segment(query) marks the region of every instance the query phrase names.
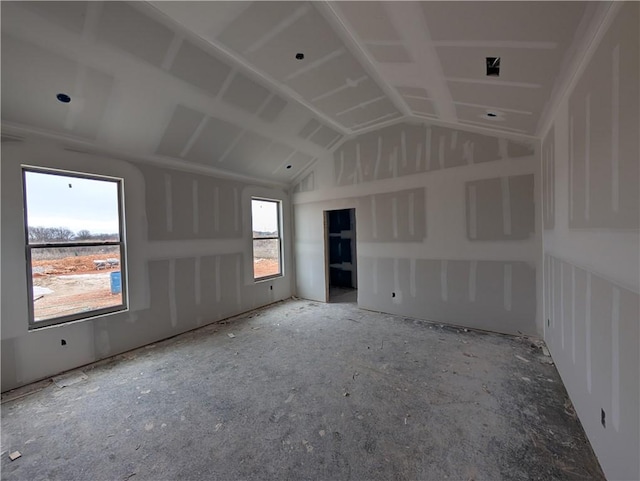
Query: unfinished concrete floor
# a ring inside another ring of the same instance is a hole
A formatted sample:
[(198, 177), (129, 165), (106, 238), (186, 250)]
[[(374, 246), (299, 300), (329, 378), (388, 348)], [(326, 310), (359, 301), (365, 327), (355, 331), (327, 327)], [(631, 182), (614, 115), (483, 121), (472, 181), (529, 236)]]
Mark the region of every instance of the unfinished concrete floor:
[[(530, 340), (453, 328), (415, 320), (360, 310), (351, 303), (324, 304), (294, 299), (235, 318), (224, 324), (212, 325), (83, 369), (88, 378), (65, 388), (47, 382), (41, 391), (2, 404), (2, 478), (8, 480), (253, 480), (571, 480), (604, 479), (554, 366)], [(7, 454), (18, 449), (23, 456), (11, 462)]]

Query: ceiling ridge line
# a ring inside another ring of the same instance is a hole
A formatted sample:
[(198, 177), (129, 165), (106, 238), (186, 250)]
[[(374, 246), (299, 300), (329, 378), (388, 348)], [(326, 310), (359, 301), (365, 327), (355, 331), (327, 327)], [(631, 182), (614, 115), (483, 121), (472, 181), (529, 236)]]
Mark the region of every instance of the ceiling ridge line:
[(177, 29), (189, 39), (201, 46), (207, 46), (207, 50), (211, 53), (211, 50), (217, 54), (223, 62), (227, 62), (231, 63), (230, 67), (235, 71), (242, 70), (247, 74), (268, 88), (273, 90), (290, 100), (297, 103), (344, 135), (350, 133), (350, 129), (346, 128), (326, 114), (320, 111), (304, 99), (296, 92), (286, 85), (277, 81), (267, 74), (254, 67), (246, 61), (238, 54), (225, 47), (215, 40), (207, 38), (206, 39), (193, 32), (183, 24), (169, 16), (150, 3), (145, 3), (147, 9), (152, 12), (156, 18), (162, 17), (164, 25), (170, 26), (174, 31)]
[(348, 22), (343, 17), (328, 0), (323, 0), (314, 4), (321, 14), (334, 28), (339, 38), (346, 44), (347, 48), (356, 58), (367, 74), (388, 98), (401, 115), (406, 116), (410, 115), (411, 111), (396, 89), (385, 80), (375, 67), (375, 63), (365, 48), (361, 45), (359, 40), (351, 31), (347, 26)]

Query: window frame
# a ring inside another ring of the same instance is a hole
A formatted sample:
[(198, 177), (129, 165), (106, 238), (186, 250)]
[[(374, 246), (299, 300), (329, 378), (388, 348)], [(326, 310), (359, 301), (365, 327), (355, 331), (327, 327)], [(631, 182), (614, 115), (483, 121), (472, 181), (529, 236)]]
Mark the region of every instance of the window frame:
[[(24, 219), (24, 235), (27, 282), (28, 316), (28, 329), (31, 330), (83, 321), (102, 316), (128, 310), (127, 268), (126, 251), (126, 236), (124, 210), (124, 179), (110, 176), (26, 165), (21, 165), (23, 203), (22, 204)], [(117, 186), (119, 241), (42, 242), (38, 243), (29, 243), (29, 234), (27, 194), (26, 176), (28, 172), (35, 173), (102, 181), (114, 182)], [(55, 317), (44, 320), (36, 321), (34, 311), (32, 250), (48, 248), (93, 247), (101, 246), (119, 246), (120, 256), (121, 290), (121, 304)]]
[[(251, 241), (252, 253), (252, 275), (254, 283), (270, 280), (284, 276), (283, 260), (282, 211), (282, 201), (283, 200), (257, 196), (251, 196), (251, 229), (252, 237)], [(278, 232), (278, 236), (264, 237), (254, 237), (253, 234), (254, 231), (253, 226), (254, 222), (253, 215), (253, 201), (270, 202), (276, 204)], [(255, 275), (255, 240), (278, 240), (278, 273), (265, 276), (257, 277)]]

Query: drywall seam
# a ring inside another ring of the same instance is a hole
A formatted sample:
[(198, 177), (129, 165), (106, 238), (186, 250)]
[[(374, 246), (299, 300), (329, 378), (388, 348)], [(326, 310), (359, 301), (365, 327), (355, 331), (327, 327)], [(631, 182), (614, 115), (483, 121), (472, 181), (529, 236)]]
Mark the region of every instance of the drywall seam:
[(198, 307), (201, 303), (201, 259), (200, 255), (195, 257), (194, 272), (194, 287), (195, 285), (194, 292), (195, 303)]
[(611, 142), (612, 150), (611, 154), (612, 196), (611, 200), (613, 212), (617, 213), (619, 210), (619, 108), (620, 64), (620, 46), (617, 44), (612, 53), (612, 137)]
[[(568, 175), (569, 185), (568, 200), (569, 206), (568, 210), (569, 218), (569, 222), (572, 223), (574, 218), (573, 193), (574, 157), (573, 141), (574, 137), (574, 119), (573, 115), (569, 115), (569, 142), (568, 147), (569, 151), (568, 158)], [(554, 175), (556, 174), (554, 171)]]
[(215, 258), (215, 299), (218, 304), (221, 300), (221, 259), (218, 254)]
[(587, 390), (590, 395), (592, 392), (592, 373), (591, 350), (591, 330), (592, 326), (591, 313), (591, 273), (587, 271), (587, 282), (585, 300), (585, 310), (586, 350), (586, 362), (587, 384)]
[(477, 267), (478, 261), (470, 261), (469, 278), (468, 284), (469, 296), (469, 302), (476, 302), (476, 293), (477, 271)]
[(584, 209), (584, 218), (587, 222), (590, 217), (590, 148), (591, 134), (590, 130), (591, 100), (591, 94), (590, 92), (586, 94), (585, 103), (585, 152), (584, 163), (585, 170), (584, 174), (585, 176), (585, 184), (584, 188), (585, 196), (584, 200), (585, 204)]
[(176, 294), (175, 290), (176, 286), (175, 271), (175, 259), (170, 259), (169, 262), (168, 285), (169, 306), (171, 326), (175, 328), (177, 325), (177, 315)]
[(614, 429), (618, 432), (620, 429), (620, 289), (613, 285), (612, 292), (613, 296), (612, 303), (612, 367), (611, 390), (612, 388), (612, 416)]
[(563, 352), (565, 349), (565, 329), (564, 292), (564, 269), (565, 263), (560, 261), (560, 308), (560, 323), (561, 345)]
[(198, 182), (195, 178), (192, 182), (192, 198), (193, 220), (193, 233), (198, 235), (199, 229), (199, 210), (198, 187)]
[(441, 297), (443, 301), (447, 302), (448, 298), (447, 273), (448, 267), (448, 260), (441, 260), (440, 278), (441, 292)]
[(415, 258), (411, 258), (413, 259), (410, 259), (410, 295), (415, 298), (417, 293), (416, 282), (416, 265), (417, 261)]
[(173, 232), (173, 214), (172, 187), (172, 183), (170, 174), (164, 173), (165, 197), (166, 224), (166, 232)]
[(471, 239), (477, 239), (477, 194), (475, 185), (468, 185), (469, 193), (469, 235)]
[(503, 273), (504, 283), (503, 289), (504, 291), (503, 295), (504, 299), (504, 308), (507, 312), (512, 310), (512, 264), (505, 264), (503, 268), (504, 274)]
[(575, 266), (571, 265), (571, 318), (572, 340), (572, 361), (575, 366), (576, 363), (576, 299), (576, 287), (575, 270)]
[(214, 228), (214, 232), (219, 232), (220, 205), (219, 190), (218, 186), (214, 186), (213, 190), (214, 204), (213, 214)]
[[(410, 191), (408, 198), (408, 212), (409, 234), (413, 237), (415, 234), (415, 221), (414, 217), (415, 201), (415, 193)], [(395, 208), (397, 209), (397, 202)]]
[(512, 232), (511, 225), (511, 205), (510, 201), (509, 178), (507, 177), (503, 177), (500, 179), (501, 185), (502, 204), (503, 224), (503, 235), (510, 236)]

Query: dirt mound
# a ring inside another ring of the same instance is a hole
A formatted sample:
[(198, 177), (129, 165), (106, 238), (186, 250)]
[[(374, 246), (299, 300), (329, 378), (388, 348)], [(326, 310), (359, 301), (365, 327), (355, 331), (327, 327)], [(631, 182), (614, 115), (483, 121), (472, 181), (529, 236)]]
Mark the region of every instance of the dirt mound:
[[(57, 259), (32, 260), (33, 271), (34, 277), (46, 275), (59, 275), (72, 274), (95, 273), (97, 270), (94, 261), (110, 258), (119, 259), (119, 254), (110, 253), (108, 254), (100, 254), (80, 256), (74, 256)], [(114, 267), (117, 270), (119, 266)]]

